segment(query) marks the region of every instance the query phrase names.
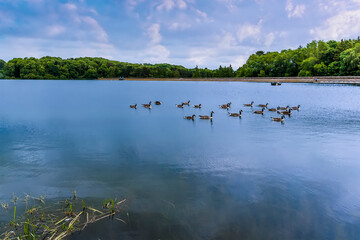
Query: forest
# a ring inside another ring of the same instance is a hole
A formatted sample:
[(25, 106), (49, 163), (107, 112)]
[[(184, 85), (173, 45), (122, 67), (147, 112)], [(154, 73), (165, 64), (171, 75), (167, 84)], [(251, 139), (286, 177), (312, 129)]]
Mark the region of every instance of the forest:
[(105, 58), (92, 58), (88, 57), (64, 59), (58, 57), (26, 58), (15, 58), (7, 62), (0, 59), (0, 78), (13, 79), (83, 79), (116, 78), (120, 77), (129, 78), (216, 78), (239, 77), (286, 77), (319, 76), (351, 76), (360, 75), (360, 38), (353, 40), (353, 39), (337, 41), (313, 41), (305, 47), (300, 46), (296, 49), (283, 50), (280, 52), (270, 52), (258, 51), (250, 56), (244, 65), (235, 70), (231, 66), (220, 66), (216, 69), (200, 68), (186, 68), (180, 65), (162, 64), (136, 64), (104, 59)]
[(251, 55), (245, 64), (237, 70), (236, 75), (238, 77), (287, 77), (322, 76), (353, 76), (360, 75), (360, 38), (355, 40), (327, 41), (313, 41), (305, 47), (300, 46), (294, 50), (283, 50), (280, 52), (267, 52), (259, 51)]

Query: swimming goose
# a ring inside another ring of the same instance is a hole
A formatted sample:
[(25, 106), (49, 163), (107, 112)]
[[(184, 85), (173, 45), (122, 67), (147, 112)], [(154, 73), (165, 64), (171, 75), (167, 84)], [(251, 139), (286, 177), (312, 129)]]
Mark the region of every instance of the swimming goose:
[(177, 104), (175, 105), (179, 108), (183, 108), (184, 104), (183, 103), (181, 104)]
[(146, 108), (151, 109), (151, 102), (150, 100), (149, 104), (142, 104), (142, 106)]
[(253, 107), (253, 105), (254, 101), (253, 101), (249, 104), (242, 104), (246, 107)]
[(155, 101), (155, 105), (160, 105), (163, 104), (159, 101)]
[(201, 108), (201, 104), (197, 105), (194, 105), (194, 108)]
[(137, 109), (137, 104), (133, 105), (130, 105), (130, 109), (131, 108)]
[(252, 113), (257, 114), (262, 114), (263, 116), (265, 108), (263, 107), (261, 111), (257, 110), (259, 111), (255, 111)]
[(267, 107), (269, 103), (265, 103), (267, 104), (259, 104), (258, 106), (263, 108), (267, 108)]
[(232, 103), (230, 102), (226, 104), (219, 105), (220, 108), (225, 109), (229, 109), (230, 108)]
[(272, 118), (272, 121), (278, 122), (282, 122), (283, 124), (285, 117), (286, 116), (281, 116), (281, 118)]
[(187, 101), (189, 102), (184, 102), (181, 104), (189, 106), (190, 104), (190, 100)]
[(241, 115), (243, 111), (241, 110), (240, 109), (239, 113), (229, 113), (229, 116), (232, 117), (241, 117)]
[(300, 105), (296, 106), (298, 107), (291, 107), (292, 110), (295, 110), (299, 111), (300, 109)]
[(289, 115), (290, 116), (291, 115), (291, 111), (293, 110), (289, 109), (290, 110), (286, 111), (279, 112), (283, 115)]
[(268, 111), (275, 112), (278, 110), (275, 108), (271, 108), (269, 109), (268, 110)]
[(194, 117), (197, 115), (193, 114), (192, 116), (185, 116), (184, 119), (190, 120), (194, 120)]
[(199, 115), (200, 119), (213, 119), (213, 113), (215, 112), (211, 111), (210, 116), (204, 115)]
[(277, 109), (278, 110), (287, 110), (289, 107), (289, 105), (285, 106), (287, 107), (282, 107), (278, 106)]

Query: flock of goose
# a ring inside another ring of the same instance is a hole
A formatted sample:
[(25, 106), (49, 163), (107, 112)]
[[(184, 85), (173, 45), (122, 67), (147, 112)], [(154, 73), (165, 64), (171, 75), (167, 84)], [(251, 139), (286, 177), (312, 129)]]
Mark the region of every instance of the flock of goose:
[[(261, 110), (257, 110), (253, 111), (253, 114), (258, 114), (263, 115), (265, 110), (266, 109), (271, 112), (276, 112), (282, 116), (280, 117), (271, 117), (272, 121), (279, 122), (283, 123), (285, 119), (285, 115), (290, 117), (292, 113), (292, 111), (299, 111), (300, 109), (300, 105), (292, 107), (289, 106), (283, 107), (278, 106), (277, 108), (270, 108), (268, 107), (269, 103), (265, 103), (267, 104), (259, 104), (256, 106), (261, 108)], [(221, 109), (225, 109), (227, 110), (230, 117), (236, 117), (241, 118), (243, 110), (241, 110), (237, 113), (232, 113), (228, 111), (231, 107), (231, 102), (225, 104), (219, 105), (220, 110)], [(199, 115), (200, 120), (201, 119), (208, 120), (212, 120), (213, 118), (214, 111), (210, 111), (210, 115)], [(180, 104), (176, 104), (177, 109), (178, 108), (184, 108), (184, 106), (190, 106), (190, 100), (186, 101), (188, 102), (183, 102)], [(150, 103), (142, 104), (142, 108), (143, 107), (147, 109), (151, 109), (152, 107), (152, 101), (148, 102)], [(254, 106), (254, 100), (250, 103), (244, 104), (243, 103), (244, 107), (248, 107), (253, 108)], [(194, 114), (190, 116), (184, 116), (184, 119), (190, 120), (194, 120), (196, 115)], [(201, 109), (202, 105), (198, 104), (199, 105), (193, 105), (194, 109), (195, 108)], [(130, 108), (137, 109), (137, 104), (133, 105), (130, 105)], [(163, 103), (159, 101), (155, 101), (155, 105), (160, 105)]]

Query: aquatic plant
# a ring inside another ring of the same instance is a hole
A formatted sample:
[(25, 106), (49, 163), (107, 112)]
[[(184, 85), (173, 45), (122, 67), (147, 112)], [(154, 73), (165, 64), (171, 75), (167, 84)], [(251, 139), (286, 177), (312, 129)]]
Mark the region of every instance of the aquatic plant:
[(63, 201), (58, 201), (48, 206), (45, 203), (45, 198), (41, 195), (38, 199), (27, 194), (23, 200), (25, 203), (25, 209), (23, 214), (19, 215), (16, 204), (21, 200), (13, 195), (12, 200), (13, 198), (12, 206), (6, 203), (1, 203), (3, 210), (8, 212), (13, 209), (11, 220), (0, 233), (0, 240), (36, 240), (40, 239), (59, 240), (67, 237), (75, 232), (82, 231), (90, 224), (94, 223), (106, 218), (119, 221), (125, 224), (127, 222), (115, 216), (121, 211), (121, 208), (126, 200), (117, 201), (116, 199), (105, 199), (101, 208), (109, 210), (107, 211), (99, 210), (95, 208), (88, 206), (83, 199), (79, 199), (76, 195), (76, 191), (73, 191), (73, 196), (70, 202), (67, 198)]

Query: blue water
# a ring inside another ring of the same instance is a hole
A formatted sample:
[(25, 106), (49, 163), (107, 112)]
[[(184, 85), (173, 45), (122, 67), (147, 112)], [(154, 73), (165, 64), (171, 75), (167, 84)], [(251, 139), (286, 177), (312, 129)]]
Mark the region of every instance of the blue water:
[[(41, 194), (50, 199), (69, 197), (74, 189), (81, 198), (126, 198), (127, 225), (117, 222), (107, 221), (92, 225), (80, 234), (75, 234), (72, 239), (326, 239), (360, 239), (360, 88), (356, 86), (305, 84), (284, 84), (275, 88), (268, 83), (189, 82), (75, 81), (5, 81), (0, 81), (0, 202), (9, 201), (12, 193), (19, 196), (25, 193), (36, 196)], [(284, 125), (270, 120), (279, 114), (267, 112), (262, 116), (251, 113), (259, 107), (246, 108), (242, 105), (253, 100), (256, 104), (268, 102), (271, 107), (301, 104), (300, 112), (294, 111), (291, 117), (286, 117)], [(164, 103), (149, 110), (140, 107), (136, 110), (128, 108), (130, 104), (145, 102), (159, 100)], [(217, 105), (232, 102), (231, 112), (244, 111), (241, 119), (228, 117), (226, 110), (220, 109)], [(214, 110), (214, 120), (185, 120), (182, 116), (194, 114), (208, 115)], [(202, 104), (202, 110), (187, 107), (178, 110), (175, 105), (191, 99), (191, 104)], [(0, 209), (0, 219), (5, 221), (8, 215)]]

